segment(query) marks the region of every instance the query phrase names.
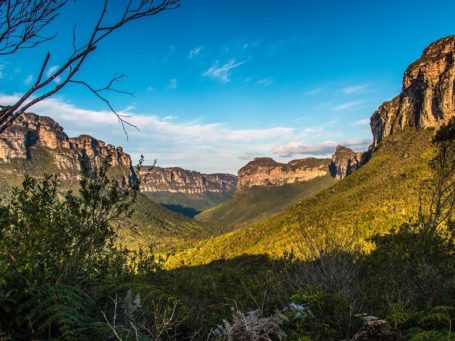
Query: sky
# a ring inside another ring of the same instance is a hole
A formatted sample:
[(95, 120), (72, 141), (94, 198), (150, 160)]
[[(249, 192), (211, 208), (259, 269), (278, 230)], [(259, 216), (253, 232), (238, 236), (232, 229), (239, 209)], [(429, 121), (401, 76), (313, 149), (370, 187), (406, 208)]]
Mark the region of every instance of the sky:
[[(404, 69), (420, 56), (424, 48), (433, 41), (455, 33), (455, 1), (451, 0), (318, 1), (298, 0), (277, 1), (251, 0), (181, 0), (181, 7), (127, 25), (104, 41), (88, 59), (76, 78), (87, 82), (97, 88), (102, 87), (116, 74), (127, 75), (116, 84), (117, 89), (133, 92), (135, 96), (113, 93), (106, 94), (118, 111), (129, 116), (129, 121), (140, 129), (128, 129), (128, 139), (115, 117), (101, 101), (83, 87), (71, 84), (51, 98), (31, 108), (31, 112), (52, 117), (62, 125), (69, 136), (88, 134), (112, 144), (119, 145), (137, 161), (142, 153), (146, 164), (152, 164), (156, 159), (159, 167), (175, 166), (207, 173), (216, 172), (234, 173), (254, 157), (269, 156), (281, 162), (308, 157), (329, 157), (340, 143), (358, 151), (367, 149), (372, 139), (368, 119), (379, 105), (399, 94)], [(57, 38), (33, 49), (21, 51), (13, 55), (0, 57), (0, 104), (10, 103), (27, 90), (36, 77), (45, 54), (50, 51), (51, 59), (46, 74), (63, 63), (72, 50), (72, 29), (76, 23), (76, 42), (82, 42), (95, 22), (102, 1), (78, 0), (69, 2), (55, 22), (48, 29)], [(114, 21), (125, 1), (110, 2), (108, 21)]]

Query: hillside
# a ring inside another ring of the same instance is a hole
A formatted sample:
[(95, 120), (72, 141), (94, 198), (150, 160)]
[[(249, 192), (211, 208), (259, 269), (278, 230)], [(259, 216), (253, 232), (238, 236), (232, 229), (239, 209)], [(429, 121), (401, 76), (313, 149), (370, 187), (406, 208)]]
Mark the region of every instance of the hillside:
[(195, 171), (186, 170), (178, 167), (169, 167), (165, 168), (153, 166), (144, 166), (139, 169), (138, 175), (141, 181), (140, 189), (149, 198), (154, 201), (173, 211), (180, 213), (192, 218), (201, 211), (208, 209), (231, 198), (235, 194), (237, 183), (237, 176), (230, 174), (219, 173), (211, 174), (205, 174)]
[(306, 199), (274, 216), (242, 227), (236, 230), (197, 244), (190, 249), (176, 255), (167, 264), (172, 267), (183, 260), (188, 264), (205, 264), (217, 259), (228, 259), (245, 254), (266, 254), (276, 258), (281, 256), (286, 252), (294, 251), (297, 255), (302, 256), (308, 251), (305, 245), (310, 240), (323, 240), (324, 234), (346, 238), (355, 231), (355, 238), (365, 238), (376, 232), (387, 231), (416, 216), (419, 205), (419, 193), (421, 182), (430, 176), (429, 161), (433, 154), (433, 148), (431, 143), (432, 129), (420, 130), (406, 129), (385, 139), (368, 163), (349, 176), (313, 197)]
[[(431, 43), (424, 51), (421, 57), (409, 66), (404, 73), (401, 92), (392, 100), (384, 102), (371, 116), (370, 123), (373, 136), (373, 143), (368, 153), (357, 157), (369, 161), (353, 173), (331, 187), (270, 218), (256, 222), (197, 245), (177, 255), (169, 263), (169, 267), (184, 261), (190, 264), (204, 264), (216, 259), (231, 258), (245, 254), (266, 254), (276, 258), (292, 251), (301, 258), (307, 256), (312, 247), (323, 247), (326, 242), (360, 243), (364, 249), (369, 247), (365, 239), (375, 233), (386, 232), (418, 216), (420, 203), (425, 201), (426, 194), (424, 183), (431, 175), (429, 163), (434, 153), (431, 141), (435, 129), (449, 122), (455, 115), (454, 89), (455, 79), (455, 35)], [(341, 176), (351, 172), (337, 171)], [(344, 152), (343, 148), (336, 148), (340, 152)], [(344, 166), (351, 164), (343, 162)]]
[(268, 217), (290, 206), (327, 188), (337, 181), (330, 175), (325, 175), (300, 183), (269, 187), (259, 186), (252, 187), (239, 192), (231, 199), (211, 209), (205, 211), (196, 216), (197, 220), (223, 227), (223, 230), (228, 230), (243, 224)]
[[(73, 189), (78, 185), (78, 176), (80, 168), (79, 157), (83, 154), (89, 156), (92, 164), (98, 164), (102, 158), (107, 157), (110, 163), (110, 174), (116, 177), (133, 179), (136, 175), (132, 167), (130, 156), (124, 152), (121, 147), (115, 147), (87, 135), (71, 138), (66, 135), (63, 128), (56, 122), (50, 118), (33, 114), (24, 114), (0, 136), (0, 198), (7, 196), (12, 187), (20, 186), (26, 174), (36, 177), (41, 177), (45, 174), (58, 174), (64, 190)], [(189, 241), (193, 241), (207, 236), (210, 230), (207, 226), (176, 213), (170, 211), (140, 194), (134, 207), (134, 215), (117, 224), (121, 227), (119, 235), (122, 243), (133, 249), (153, 243), (156, 247), (170, 249), (170, 245), (176, 247)]]

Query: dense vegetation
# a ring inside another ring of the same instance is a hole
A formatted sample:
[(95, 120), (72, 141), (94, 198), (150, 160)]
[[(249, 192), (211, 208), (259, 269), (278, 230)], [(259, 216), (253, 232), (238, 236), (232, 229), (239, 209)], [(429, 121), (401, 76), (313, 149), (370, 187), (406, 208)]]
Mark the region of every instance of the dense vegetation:
[[(385, 233), (395, 226), (399, 226), (418, 215), (420, 201), (428, 195), (424, 185), (431, 176), (429, 163), (434, 155), (434, 148), (431, 142), (434, 131), (427, 129), (408, 129), (387, 138), (377, 150), (373, 151), (373, 156), (369, 162), (351, 175), (312, 197), (303, 200), (297, 204), (269, 218), (251, 223), (207, 241), (203, 241), (170, 259), (169, 266), (183, 262), (187, 264), (205, 264), (217, 259), (232, 258), (245, 254), (267, 254), (275, 258), (283, 257), (284, 253), (294, 252), (298, 257), (305, 257), (310, 250), (306, 247), (308, 240), (317, 239), (324, 234), (342, 237), (348, 234), (355, 234), (360, 242), (378, 232)], [(366, 250), (371, 247), (371, 243), (362, 243)]]
[(215, 192), (209, 192), (192, 194), (182, 193), (158, 192), (144, 192), (145, 196), (171, 210), (192, 218), (196, 215), (203, 211), (211, 208), (231, 198), (234, 193), (230, 192), (223, 192), (219, 193)]
[(327, 188), (336, 182), (334, 178), (328, 175), (323, 177), (319, 177), (302, 183), (271, 187), (255, 187), (239, 192), (230, 200), (203, 212), (196, 217), (197, 220), (220, 226), (221, 230), (226, 231), (231, 230), (236, 227), (257, 220), (267, 218), (289, 206), (291, 206), (304, 199), (310, 197)]
[[(116, 221), (130, 215), (133, 203), (137, 196), (135, 187), (107, 176), (107, 163), (98, 169), (83, 167), (83, 175), (77, 192), (60, 191), (58, 179), (50, 175), (38, 180), (28, 177), (0, 207), (0, 337), (5, 339), (122, 340), (196, 339), (269, 340), (284, 338), (295, 340), (381, 339), (386, 340), (454, 340), (453, 323), (455, 316), (455, 224), (452, 219), (455, 202), (455, 119), (450, 126), (437, 132), (431, 159), (427, 168), (420, 163), (406, 169), (406, 159), (417, 160), (410, 154), (402, 160), (405, 166), (397, 165), (396, 172), (424, 170), (424, 181), (414, 187), (421, 190), (420, 202), (411, 221), (389, 225), (389, 233), (372, 225), (367, 236), (370, 248), (365, 250), (356, 233), (333, 234), (329, 226), (320, 229), (317, 235), (303, 233), (308, 252), (304, 260), (291, 252), (273, 259), (263, 255), (241, 256), (208, 264), (166, 270), (161, 267), (163, 261), (144, 251), (133, 252), (116, 246)], [(373, 157), (386, 164), (392, 153), (379, 151)], [(419, 136), (428, 140), (429, 133), (412, 134), (408, 132), (394, 139)], [(351, 186), (358, 181), (347, 178), (333, 186)], [(380, 179), (385, 191), (393, 189), (385, 181), (394, 181), (394, 176)], [(397, 151), (398, 142), (384, 147)]]

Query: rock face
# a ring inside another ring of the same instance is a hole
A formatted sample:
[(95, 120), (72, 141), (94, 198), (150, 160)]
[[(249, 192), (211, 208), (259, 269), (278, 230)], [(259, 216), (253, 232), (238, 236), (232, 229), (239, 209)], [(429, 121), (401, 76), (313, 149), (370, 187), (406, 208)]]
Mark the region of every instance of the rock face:
[(140, 169), (138, 174), (141, 180), (140, 189), (144, 192), (167, 192), (174, 193), (197, 194), (201, 194), (209, 192), (214, 193), (231, 193), (235, 192), (237, 184), (237, 176), (229, 174), (205, 174), (194, 171), (185, 170), (177, 167), (166, 168), (156, 167), (149, 167), (145, 166)]
[[(6, 164), (10, 163), (14, 160), (33, 160), (35, 156), (34, 153), (37, 149), (42, 148), (48, 151), (56, 168), (61, 171), (61, 175), (63, 179), (72, 179), (80, 169), (79, 156), (83, 153), (89, 156), (93, 163), (99, 163), (101, 159), (110, 156), (110, 162), (112, 166), (120, 166), (131, 168), (131, 160), (129, 155), (123, 152), (122, 148), (111, 145), (87, 135), (83, 135), (73, 138), (69, 138), (65, 133), (60, 125), (51, 118), (34, 114), (28, 113), (19, 117), (4, 133), (0, 134), (0, 164)], [(18, 168), (16, 171), (21, 172)]]
[(329, 174), (330, 159), (323, 159), (309, 158), (291, 161), (286, 164), (277, 162), (270, 158), (256, 158), (238, 171), (238, 182), (237, 189), (240, 191), (255, 186), (279, 186), (307, 181), (317, 177)]
[(342, 179), (349, 175), (356, 170), (362, 166), (366, 161), (365, 153), (361, 152), (355, 152), (351, 149), (343, 146), (338, 145), (335, 152), (332, 156), (332, 162), (329, 167), (332, 176), (338, 179)]
[(370, 121), (373, 135), (373, 148), (379, 145), (384, 138), (405, 127), (423, 128), (428, 127), (438, 127), (448, 122), (455, 114), (455, 34), (432, 43), (426, 48), (421, 57), (407, 68), (404, 75), (401, 93), (390, 101), (383, 103), (372, 116)]

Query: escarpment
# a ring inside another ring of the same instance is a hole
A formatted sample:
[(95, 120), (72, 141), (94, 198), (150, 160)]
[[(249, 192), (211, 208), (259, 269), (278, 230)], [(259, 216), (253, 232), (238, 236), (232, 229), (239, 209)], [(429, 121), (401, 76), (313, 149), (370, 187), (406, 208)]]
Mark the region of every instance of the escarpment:
[(171, 167), (167, 168), (157, 167), (149, 167), (145, 166), (140, 169), (138, 173), (141, 180), (140, 191), (147, 192), (165, 192), (191, 194), (216, 193), (234, 193), (237, 185), (237, 178), (235, 175), (222, 173), (216, 174), (205, 174), (195, 171), (186, 170), (178, 167)]
[(388, 136), (399, 130), (408, 127), (418, 128), (437, 127), (447, 123), (455, 114), (455, 34), (431, 43), (424, 51), (421, 57), (407, 68), (404, 74), (401, 93), (391, 100), (383, 103), (371, 117), (371, 128), (373, 135), (373, 142), (372, 147), (376, 147)]
[[(107, 158), (111, 166), (120, 166), (126, 168), (131, 168), (131, 157), (124, 152), (122, 148), (111, 145), (87, 135), (72, 138), (68, 137), (61, 126), (51, 118), (30, 113), (26, 113), (20, 116), (4, 133), (0, 134), (0, 164), (13, 166), (13, 171), (19, 173), (29, 172), (34, 170), (17, 168), (17, 161), (34, 161), (43, 163), (43, 168), (51, 166), (60, 173), (61, 178), (67, 180), (77, 179), (77, 174), (80, 169), (79, 157), (85, 153), (93, 164), (99, 164), (103, 158)], [(42, 160), (43, 150), (47, 156), (47, 160)]]

